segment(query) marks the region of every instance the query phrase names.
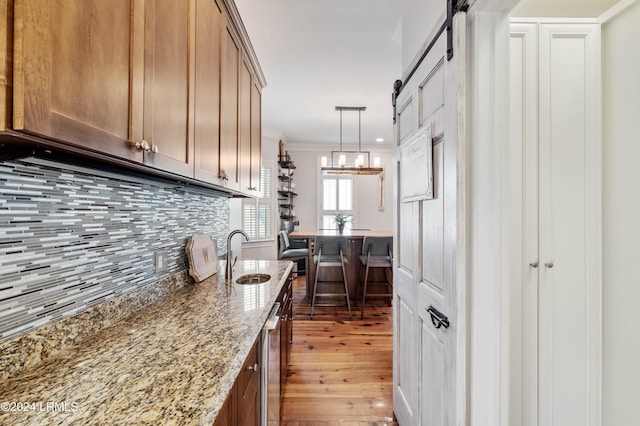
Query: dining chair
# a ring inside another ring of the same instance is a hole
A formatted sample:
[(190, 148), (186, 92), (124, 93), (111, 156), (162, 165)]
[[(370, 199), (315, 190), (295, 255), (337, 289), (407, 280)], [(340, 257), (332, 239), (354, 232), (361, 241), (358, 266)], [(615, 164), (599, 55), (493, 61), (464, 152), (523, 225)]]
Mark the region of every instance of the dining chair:
[[(350, 321), (352, 317), (345, 264), (349, 263), (345, 254), (347, 249), (347, 239), (343, 236), (316, 236), (315, 240), (313, 261), (316, 266), (314, 283), (313, 287), (311, 312), (310, 316), (313, 320), (315, 306), (317, 297), (330, 296), (345, 296)], [(318, 280), (321, 268), (337, 268), (341, 271), (344, 288), (344, 293), (334, 293), (330, 292), (318, 293)]]
[(287, 232), (284, 229), (279, 232), (279, 254), (278, 258), (282, 260), (291, 260), (297, 265), (299, 260), (304, 260), (304, 270), (298, 270), (297, 267), (293, 274), (299, 277), (302, 272), (306, 273), (308, 269), (307, 264), (309, 253), (309, 248), (291, 248), (291, 247)]
[[(364, 318), (364, 312), (367, 296), (376, 298), (383, 297), (389, 297), (392, 301), (393, 295), (393, 237), (374, 237), (366, 236), (363, 240), (362, 253), (359, 258), (361, 264), (359, 276), (358, 289), (362, 288), (361, 320)], [(370, 268), (383, 268), (385, 280), (381, 282), (369, 283)], [(386, 288), (386, 293), (377, 293), (367, 294), (368, 284), (383, 284)], [(364, 278), (361, 277), (364, 270)]]

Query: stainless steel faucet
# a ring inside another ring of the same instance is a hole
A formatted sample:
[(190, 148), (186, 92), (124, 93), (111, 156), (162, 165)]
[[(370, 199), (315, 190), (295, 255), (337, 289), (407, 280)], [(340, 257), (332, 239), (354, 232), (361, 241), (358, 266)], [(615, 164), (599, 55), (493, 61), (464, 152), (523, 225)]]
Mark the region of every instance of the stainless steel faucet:
[(237, 256), (234, 260), (233, 257), (231, 247), (231, 240), (234, 235), (239, 233), (243, 235), (248, 242), (250, 239), (249, 237), (243, 230), (237, 229), (230, 232), (227, 238), (227, 259), (225, 275), (225, 279), (229, 281), (233, 280), (232, 273), (233, 275), (233, 268), (235, 265), (236, 260), (237, 262)]

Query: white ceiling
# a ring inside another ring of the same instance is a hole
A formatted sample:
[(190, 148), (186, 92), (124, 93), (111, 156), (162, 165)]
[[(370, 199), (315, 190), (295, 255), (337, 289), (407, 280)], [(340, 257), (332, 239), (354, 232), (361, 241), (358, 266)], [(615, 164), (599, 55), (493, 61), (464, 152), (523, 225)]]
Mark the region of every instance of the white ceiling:
[[(362, 145), (369, 147), (376, 144), (375, 138), (382, 137), (386, 146), (392, 145), (393, 132), (391, 97), (393, 81), (401, 77), (401, 9), (406, 0), (235, 0), (267, 81), (267, 86), (263, 92), (263, 127), (282, 132), (287, 143), (314, 145), (319, 144), (338, 144), (340, 135), (339, 115), (334, 106), (366, 106), (367, 110), (362, 113)], [(513, 13), (519, 16), (597, 16), (613, 5), (618, 0), (523, 0)], [(343, 143), (349, 147), (358, 141), (358, 112), (343, 112)]]
[[(401, 77), (400, 62), (400, 9), (397, 0), (235, 0), (267, 81), (267, 86), (263, 92), (263, 127), (282, 131), (287, 143), (316, 144), (338, 144), (340, 136), (339, 114), (334, 106), (367, 106), (366, 111), (362, 112), (362, 146), (376, 145), (375, 139), (382, 136), (385, 145), (392, 144), (393, 116), (391, 97), (393, 81)], [(358, 142), (358, 113), (344, 111), (343, 116), (343, 144), (352, 146)]]
[(522, 0), (512, 12), (512, 16), (522, 17), (596, 17), (612, 7), (619, 0)]

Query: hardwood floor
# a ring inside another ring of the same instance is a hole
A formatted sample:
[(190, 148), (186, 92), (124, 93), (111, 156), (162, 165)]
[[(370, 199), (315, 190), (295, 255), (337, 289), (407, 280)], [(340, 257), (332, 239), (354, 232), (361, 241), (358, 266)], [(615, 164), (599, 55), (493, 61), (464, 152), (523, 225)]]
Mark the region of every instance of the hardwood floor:
[(392, 395), (392, 308), (386, 306), (366, 307), (364, 320), (359, 319), (359, 308), (353, 310), (353, 320), (349, 321), (346, 307), (316, 307), (313, 320), (309, 319), (310, 307), (304, 299), (304, 277), (294, 280), (294, 335), (288, 375), (284, 390), (281, 426), (386, 426), (397, 425), (393, 420)]

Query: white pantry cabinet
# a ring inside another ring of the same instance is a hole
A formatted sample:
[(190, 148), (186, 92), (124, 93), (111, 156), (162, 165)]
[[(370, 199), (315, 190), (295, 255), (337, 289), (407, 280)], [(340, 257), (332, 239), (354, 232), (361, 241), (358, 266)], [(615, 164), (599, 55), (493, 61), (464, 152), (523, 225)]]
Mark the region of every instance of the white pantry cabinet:
[(521, 241), (520, 265), (516, 265), (512, 290), (512, 396), (511, 423), (526, 426), (595, 426), (601, 423), (602, 284), (601, 271), (601, 92), (600, 24), (526, 22), (511, 24), (511, 140), (515, 155), (515, 166), (523, 171), (514, 184), (520, 191), (519, 211), (515, 212), (521, 231), (516, 237)]

